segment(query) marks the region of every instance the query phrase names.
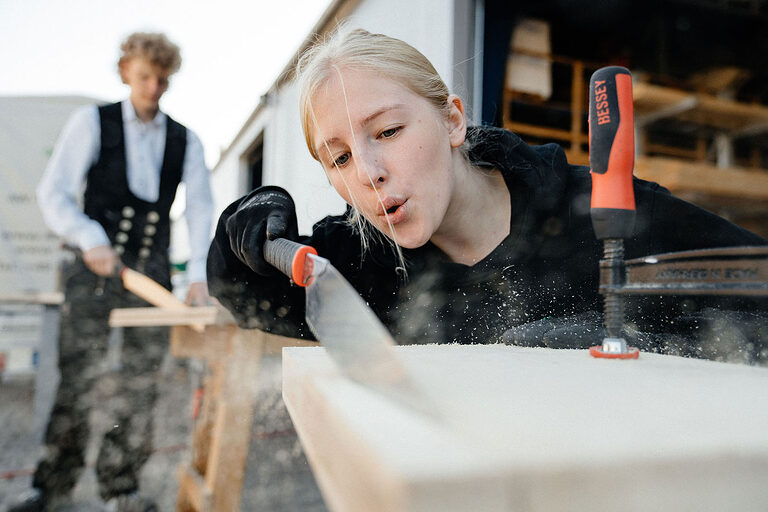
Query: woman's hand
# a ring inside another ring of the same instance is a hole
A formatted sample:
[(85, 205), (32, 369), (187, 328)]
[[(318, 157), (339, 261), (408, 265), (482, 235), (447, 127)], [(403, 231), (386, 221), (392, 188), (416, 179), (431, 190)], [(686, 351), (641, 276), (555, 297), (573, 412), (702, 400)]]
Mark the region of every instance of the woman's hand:
[(277, 186), (265, 186), (254, 190), (242, 200), (235, 213), (226, 220), (226, 231), (229, 238), (230, 246), (236, 257), (258, 274), (265, 276), (272, 275), (278, 271), (264, 260), (263, 249), (266, 239), (286, 238), (295, 241), (298, 237), (298, 229), (294, 203), (288, 192)]

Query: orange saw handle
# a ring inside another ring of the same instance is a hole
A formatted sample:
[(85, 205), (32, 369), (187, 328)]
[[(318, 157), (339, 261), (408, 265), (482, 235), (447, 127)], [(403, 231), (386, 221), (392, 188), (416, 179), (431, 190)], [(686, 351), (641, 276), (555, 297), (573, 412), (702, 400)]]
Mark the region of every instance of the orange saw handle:
[(267, 240), (264, 245), (264, 256), (265, 260), (289, 277), (296, 285), (303, 286), (307, 285), (308, 273), (305, 269), (307, 268), (307, 255), (312, 254), (317, 255), (317, 251), (313, 247), (305, 245), (282, 238), (278, 238), (274, 240)]
[(629, 238), (632, 234), (635, 222), (635, 202), (633, 186), (634, 151), (634, 117), (631, 73), (625, 67), (609, 66), (597, 70), (590, 79), (589, 107), (589, 146), (592, 181), (591, 216), (594, 230), (598, 239), (617, 238)]

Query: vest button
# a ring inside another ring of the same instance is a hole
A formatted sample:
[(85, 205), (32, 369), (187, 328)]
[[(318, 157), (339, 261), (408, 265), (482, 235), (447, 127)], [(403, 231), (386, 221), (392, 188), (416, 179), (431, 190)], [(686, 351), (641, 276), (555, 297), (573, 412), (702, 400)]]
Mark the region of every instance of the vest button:
[(127, 220), (128, 219), (124, 219), (120, 221), (119, 225), (119, 229), (122, 231), (128, 231), (131, 229), (132, 225), (131, 221)]
[(139, 251), (139, 257), (143, 259), (147, 259), (150, 254), (150, 249), (146, 247), (142, 247)]
[(123, 246), (121, 245), (116, 245), (114, 248), (115, 252), (119, 255), (120, 255), (124, 254), (125, 250)]
[(158, 222), (160, 217), (158, 213), (154, 211), (150, 211), (147, 215), (147, 221), (150, 223), (154, 224)]
[(152, 238), (146, 237), (145, 236), (142, 240), (142, 243), (143, 245), (148, 247), (152, 245), (153, 243), (153, 242)]
[(144, 231), (145, 235), (149, 236), (153, 236), (156, 232), (156, 227), (153, 225), (146, 225), (144, 229)]
[(135, 214), (135, 210), (131, 207), (129, 206), (125, 206), (122, 210), (122, 216), (127, 219), (133, 218)]
[(118, 232), (116, 235), (116, 241), (121, 244), (125, 244), (126, 243), (128, 239), (128, 235), (124, 232)]

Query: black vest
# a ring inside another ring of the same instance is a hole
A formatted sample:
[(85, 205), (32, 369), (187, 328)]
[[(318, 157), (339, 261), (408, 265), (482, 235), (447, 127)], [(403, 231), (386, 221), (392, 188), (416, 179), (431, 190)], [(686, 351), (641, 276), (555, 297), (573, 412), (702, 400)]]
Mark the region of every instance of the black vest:
[(186, 128), (168, 117), (165, 149), (161, 172), (158, 201), (149, 203), (135, 196), (130, 190), (128, 183), (126, 153), (121, 104), (116, 103), (99, 107), (101, 131), (101, 148), (98, 160), (88, 171), (84, 200), (84, 213), (100, 223), (124, 264), (145, 273), (165, 286), (170, 287), (169, 263), (170, 225), (169, 212), (182, 176), (184, 156), (186, 149)]

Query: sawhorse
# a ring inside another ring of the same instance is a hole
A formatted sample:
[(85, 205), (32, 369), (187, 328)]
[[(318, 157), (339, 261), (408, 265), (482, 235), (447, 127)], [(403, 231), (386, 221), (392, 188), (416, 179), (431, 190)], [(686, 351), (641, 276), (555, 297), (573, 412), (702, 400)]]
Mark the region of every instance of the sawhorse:
[(284, 346), (314, 346), (318, 343), (274, 335), (256, 330), (245, 330), (238, 328), (229, 314), (219, 307), (192, 307), (184, 309), (150, 308), (119, 308), (111, 313), (110, 324), (114, 326), (171, 325), (171, 352), (174, 357), (193, 358), (206, 361), (209, 371), (204, 378), (202, 401), (193, 430), (190, 460), (181, 463), (178, 469), (179, 487), (176, 512), (234, 512), (240, 510), (241, 495), (251, 430), (259, 366), (262, 355), (280, 354)]

